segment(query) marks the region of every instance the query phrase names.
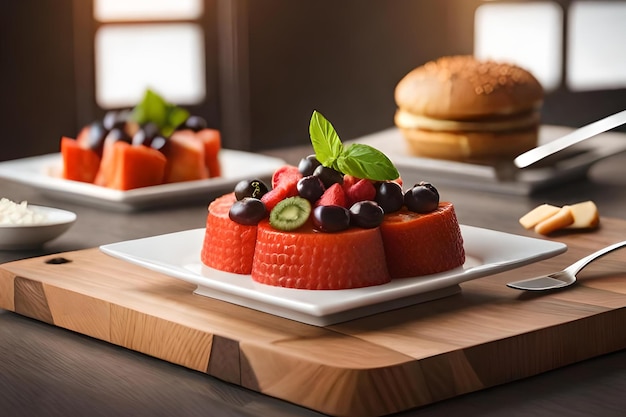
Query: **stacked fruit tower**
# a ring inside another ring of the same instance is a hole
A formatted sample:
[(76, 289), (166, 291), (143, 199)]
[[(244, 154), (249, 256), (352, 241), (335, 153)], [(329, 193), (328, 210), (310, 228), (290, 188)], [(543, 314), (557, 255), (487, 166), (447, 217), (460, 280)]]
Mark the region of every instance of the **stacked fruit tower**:
[(344, 146), (334, 128), (319, 112), (313, 112), (309, 129), (315, 154), (303, 158), (297, 166), (286, 165), (273, 172), (271, 188), (258, 179), (244, 180), (237, 184), (234, 191), (218, 198), (209, 205), (201, 260), (207, 267), (238, 274), (249, 274), (255, 282), (277, 286), (312, 290), (353, 288), (385, 284), (392, 280), (438, 273), (462, 266), (465, 260), (462, 236), (453, 204), (441, 201), (437, 190), (431, 183), (421, 182), (404, 191), (399, 172), (383, 153), (367, 145), (355, 144)]

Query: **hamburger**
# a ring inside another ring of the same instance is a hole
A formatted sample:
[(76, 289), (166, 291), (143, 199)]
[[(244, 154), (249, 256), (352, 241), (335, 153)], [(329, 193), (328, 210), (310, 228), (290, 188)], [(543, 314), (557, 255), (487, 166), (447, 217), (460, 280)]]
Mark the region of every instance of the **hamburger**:
[(542, 86), (530, 72), (516, 65), (488, 60), (481, 61), (471, 56), (462, 55), (443, 57), (415, 68), (400, 80), (395, 89), (395, 98), (397, 109), (394, 119), (396, 125), (401, 131), (408, 145), (409, 152), (415, 156), (462, 161), (495, 162), (505, 159), (511, 159), (537, 145), (540, 114), (544, 93)]

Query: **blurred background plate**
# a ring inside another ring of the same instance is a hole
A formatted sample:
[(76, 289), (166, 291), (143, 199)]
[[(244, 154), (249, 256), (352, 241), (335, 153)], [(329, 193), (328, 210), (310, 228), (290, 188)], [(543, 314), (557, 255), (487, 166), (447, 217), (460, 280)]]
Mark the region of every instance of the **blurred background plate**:
[(111, 189), (88, 183), (67, 180), (60, 178), (60, 173), (62, 161), (61, 154), (57, 153), (0, 162), (0, 177), (32, 186), (48, 196), (109, 209), (126, 211), (144, 209), (158, 206), (179, 204), (192, 200), (202, 199), (208, 202), (222, 192), (231, 191), (236, 183), (242, 179), (257, 178), (264, 180), (270, 179), (274, 171), (285, 163), (282, 159), (241, 151), (222, 149), (219, 154), (222, 167), (222, 176), (208, 179), (166, 184), (140, 188), (124, 191)]

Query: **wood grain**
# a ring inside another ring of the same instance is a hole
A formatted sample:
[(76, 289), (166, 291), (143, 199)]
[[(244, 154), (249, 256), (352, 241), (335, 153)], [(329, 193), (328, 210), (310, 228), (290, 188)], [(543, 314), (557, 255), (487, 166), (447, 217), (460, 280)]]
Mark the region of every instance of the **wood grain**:
[[(618, 250), (582, 271), (578, 285), (564, 291), (531, 294), (506, 288), (506, 282), (554, 271), (595, 250), (625, 238), (626, 221), (605, 218), (600, 229), (591, 233), (563, 234), (552, 238), (567, 243), (570, 249), (563, 255), (512, 271), (464, 283), (460, 294), (323, 328), (311, 326), (193, 294), (194, 285), (109, 257), (96, 248), (10, 262), (0, 266), (0, 307), (30, 317), (162, 359), (274, 397), (332, 415), (349, 416), (384, 415), (413, 408), (526, 377), (626, 347), (626, 333), (622, 331), (626, 316), (626, 255)], [(59, 255), (71, 262), (56, 264), (45, 262)]]

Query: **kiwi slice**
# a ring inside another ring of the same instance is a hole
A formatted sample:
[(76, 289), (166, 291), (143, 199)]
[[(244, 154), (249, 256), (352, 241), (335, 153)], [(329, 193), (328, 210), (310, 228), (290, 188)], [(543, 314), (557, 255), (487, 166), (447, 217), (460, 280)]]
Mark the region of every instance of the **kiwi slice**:
[(301, 227), (308, 219), (312, 209), (309, 201), (301, 197), (296, 196), (282, 200), (274, 207), (270, 213), (270, 225), (276, 229), (284, 231), (290, 231)]

